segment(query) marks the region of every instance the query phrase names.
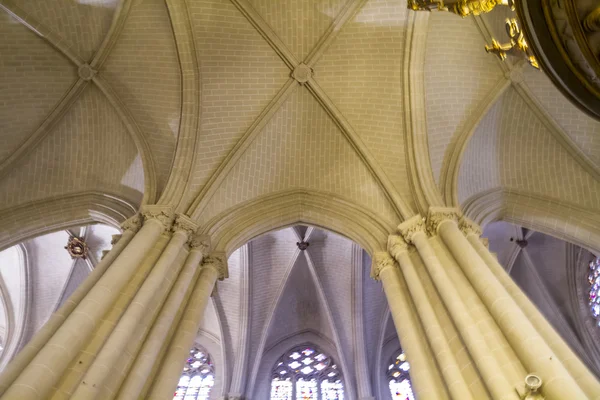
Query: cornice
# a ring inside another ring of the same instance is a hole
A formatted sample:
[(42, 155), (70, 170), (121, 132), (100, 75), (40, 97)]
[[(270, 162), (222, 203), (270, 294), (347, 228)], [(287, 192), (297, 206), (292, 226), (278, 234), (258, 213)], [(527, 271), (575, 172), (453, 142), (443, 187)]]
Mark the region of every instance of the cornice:
[(396, 235), (388, 235), (387, 249), (389, 253), (395, 260), (399, 259), (401, 254), (408, 251), (408, 245), (402, 236)]
[(478, 237), (482, 235), (482, 230), (480, 226), (470, 219), (464, 216), (462, 218), (461, 216), (459, 223), (459, 227), (461, 230), (465, 235), (465, 236), (474, 235)]
[(120, 226), (123, 232), (124, 231), (130, 231), (134, 233), (138, 232), (142, 225), (142, 218), (140, 214), (136, 214), (124, 221)]
[(175, 214), (171, 206), (155, 205), (146, 205), (141, 207), (141, 213), (144, 219), (144, 223), (146, 223), (150, 220), (155, 220), (163, 226), (164, 232), (169, 232), (173, 224), (175, 218)]
[(223, 280), (229, 276), (228, 274), (227, 255), (223, 252), (213, 252), (203, 259), (202, 266), (204, 268), (211, 267), (215, 269), (218, 273), (218, 279)]
[(382, 271), (389, 267), (394, 268), (396, 267), (395, 261), (387, 251), (380, 251), (373, 254), (371, 270), (371, 278), (376, 280), (380, 280), (380, 275)]
[(191, 235), (188, 241), (188, 244), (191, 248), (201, 252), (203, 255), (208, 254), (211, 248), (211, 241), (209, 235), (195, 233)]
[(421, 215), (418, 214), (403, 222), (397, 227), (397, 231), (401, 234), (406, 243), (412, 244), (415, 234), (422, 232), (427, 233), (426, 225), (425, 220)]
[(445, 221), (453, 221), (457, 223), (461, 215), (460, 211), (456, 208), (436, 207), (431, 207), (428, 212), (427, 223), (427, 229), (430, 235), (435, 235), (441, 223)]
[(175, 220), (172, 229), (173, 232), (181, 231), (185, 232), (187, 236), (191, 238), (198, 229), (199, 225), (194, 221), (190, 218), (185, 215), (180, 213), (176, 213)]

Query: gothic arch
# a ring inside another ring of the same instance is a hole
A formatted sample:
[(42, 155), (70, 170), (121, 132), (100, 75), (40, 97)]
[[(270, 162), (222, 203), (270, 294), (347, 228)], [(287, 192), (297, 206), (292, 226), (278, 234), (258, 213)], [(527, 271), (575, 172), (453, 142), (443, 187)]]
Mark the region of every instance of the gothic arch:
[(337, 197), (305, 190), (291, 190), (277, 193), (258, 198), (236, 207), (234, 210), (227, 210), (211, 219), (203, 229), (204, 233), (209, 234), (212, 239), (213, 250), (231, 252), (253, 238), (270, 231), (298, 224), (305, 224), (320, 227), (342, 235), (357, 243), (370, 254), (384, 249), (388, 234), (393, 231), (394, 227), (393, 223), (384, 220), (369, 211), (364, 210)]
[(596, 214), (583, 209), (579, 207), (558, 202), (552, 199), (513, 190), (493, 189), (473, 196), (463, 203), (462, 207), (466, 215), (483, 226), (497, 220), (504, 220), (546, 234), (587, 249), (597, 254), (600, 250), (600, 217)]
[(96, 222), (100, 222), (117, 228), (121, 222), (135, 214), (136, 206), (121, 198), (106, 193), (94, 192), (82, 192), (28, 203), (9, 210), (0, 211), (0, 218), (3, 222), (3, 229), (0, 235), (0, 251), (30, 238), (58, 230)]

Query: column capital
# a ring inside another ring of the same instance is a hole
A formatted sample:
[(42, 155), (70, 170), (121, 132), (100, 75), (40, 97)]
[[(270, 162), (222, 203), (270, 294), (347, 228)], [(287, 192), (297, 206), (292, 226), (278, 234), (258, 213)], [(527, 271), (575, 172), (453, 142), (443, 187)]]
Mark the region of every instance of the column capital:
[(132, 233), (136, 233), (141, 228), (142, 224), (142, 219), (139, 213), (138, 213), (129, 218), (123, 222), (120, 226), (123, 232), (128, 230), (134, 232)]
[(388, 235), (387, 249), (390, 254), (394, 259), (398, 260), (400, 254), (408, 250), (408, 245), (404, 239), (399, 235)]
[(472, 234), (477, 236), (477, 237), (481, 236), (482, 232), (482, 230), (479, 225), (475, 223), (475, 222), (468, 218), (463, 216), (460, 220), (459, 223), (459, 227), (466, 237)]
[(457, 223), (461, 215), (460, 211), (456, 208), (444, 207), (430, 207), (428, 212), (427, 223), (427, 229), (431, 236), (437, 234), (437, 231), (440, 224), (445, 221), (453, 221)]
[(398, 225), (397, 230), (402, 236), (407, 243), (412, 243), (414, 235), (419, 232), (423, 232), (426, 233), (425, 219), (419, 214), (414, 216)]
[(376, 280), (380, 280), (380, 273), (385, 269), (389, 267), (395, 267), (395, 261), (387, 251), (380, 251), (374, 253), (372, 260), (371, 271), (371, 277)]
[(188, 237), (192, 236), (196, 232), (199, 227), (197, 223), (187, 216), (181, 213), (177, 213), (175, 219), (172, 229), (173, 232), (182, 231), (186, 233)]
[(202, 260), (202, 267), (206, 267), (211, 266), (218, 272), (218, 279), (222, 280), (228, 277), (228, 273), (227, 258), (225, 252), (213, 252)]
[(154, 219), (161, 223), (164, 227), (164, 231), (167, 232), (171, 229), (175, 216), (174, 212), (172, 207), (167, 205), (146, 205), (141, 207), (141, 213), (144, 217), (144, 221)]
[(210, 236), (205, 234), (196, 234), (191, 235), (191, 236), (188, 242), (189, 246), (193, 249), (197, 249), (199, 251), (204, 255), (208, 254), (210, 250), (211, 245)]

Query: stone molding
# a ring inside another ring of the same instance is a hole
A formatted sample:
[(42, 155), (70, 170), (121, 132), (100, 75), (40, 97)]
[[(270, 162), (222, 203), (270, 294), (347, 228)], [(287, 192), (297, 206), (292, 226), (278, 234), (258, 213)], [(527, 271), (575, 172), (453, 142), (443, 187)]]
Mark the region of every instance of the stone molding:
[(133, 232), (134, 233), (138, 232), (142, 225), (142, 219), (140, 215), (141, 214), (136, 214), (126, 220), (121, 224), (121, 228), (123, 232), (128, 230)]
[(210, 236), (203, 234), (194, 233), (189, 237), (188, 244), (190, 248), (195, 249), (199, 251), (203, 254), (208, 254), (211, 248), (211, 243)]
[(408, 245), (401, 235), (390, 235), (388, 238), (387, 249), (390, 254), (394, 259), (398, 260), (401, 253), (408, 251)]
[(472, 235), (476, 235), (477, 237), (481, 236), (483, 232), (480, 226), (470, 219), (464, 216), (460, 219), (459, 223), (459, 227), (462, 232), (467, 236)]
[(390, 254), (386, 251), (380, 251), (373, 254), (371, 270), (371, 277), (376, 280), (380, 280), (380, 275), (383, 270), (389, 267), (393, 268), (396, 266), (395, 261)]
[(419, 232), (427, 233), (426, 225), (425, 220), (420, 214), (418, 214), (403, 222), (397, 227), (397, 231), (401, 234), (406, 243), (412, 244), (414, 235)]
[(430, 207), (426, 223), (427, 226), (427, 230), (431, 236), (436, 235), (438, 229), (442, 222), (447, 221), (453, 221), (457, 223), (461, 216), (461, 214), (459, 210), (455, 208), (443, 207)]
[(185, 215), (180, 213), (176, 213), (175, 221), (172, 227), (172, 231), (175, 232), (180, 231), (184, 231), (189, 238), (199, 229), (199, 225), (191, 219)]
[(202, 264), (201, 264), (203, 268), (211, 266), (218, 272), (218, 279), (221, 280), (228, 278), (228, 274), (227, 257), (225, 252), (213, 252), (206, 256), (203, 260)]
[(164, 228), (164, 233), (168, 232), (171, 228), (175, 219), (175, 215), (172, 206), (156, 205), (147, 205), (141, 207), (141, 213), (144, 218), (144, 224), (149, 220), (154, 219), (161, 223)]

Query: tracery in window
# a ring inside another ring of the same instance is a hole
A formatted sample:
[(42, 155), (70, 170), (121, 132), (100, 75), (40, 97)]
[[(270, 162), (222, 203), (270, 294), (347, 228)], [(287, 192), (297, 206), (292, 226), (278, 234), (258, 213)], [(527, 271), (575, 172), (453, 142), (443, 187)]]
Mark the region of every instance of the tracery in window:
[(214, 384), (214, 369), (208, 352), (199, 346), (196, 346), (191, 349), (178, 384), (177, 389), (174, 395), (174, 400), (208, 400), (212, 388)]
[(402, 349), (399, 349), (390, 360), (390, 362), (387, 370), (387, 374), (391, 395), (393, 400), (416, 400), (413, 393), (409, 374), (410, 366), (406, 359), (406, 356)]
[(600, 326), (600, 256), (589, 263), (590, 272), (588, 276), (588, 280), (590, 285), (589, 294), (589, 304), (592, 315), (596, 318), (598, 326)]
[(301, 346), (293, 349), (285, 353), (276, 363), (272, 371), (271, 390), (270, 400), (344, 400), (344, 389), (341, 373), (331, 357), (313, 346)]

